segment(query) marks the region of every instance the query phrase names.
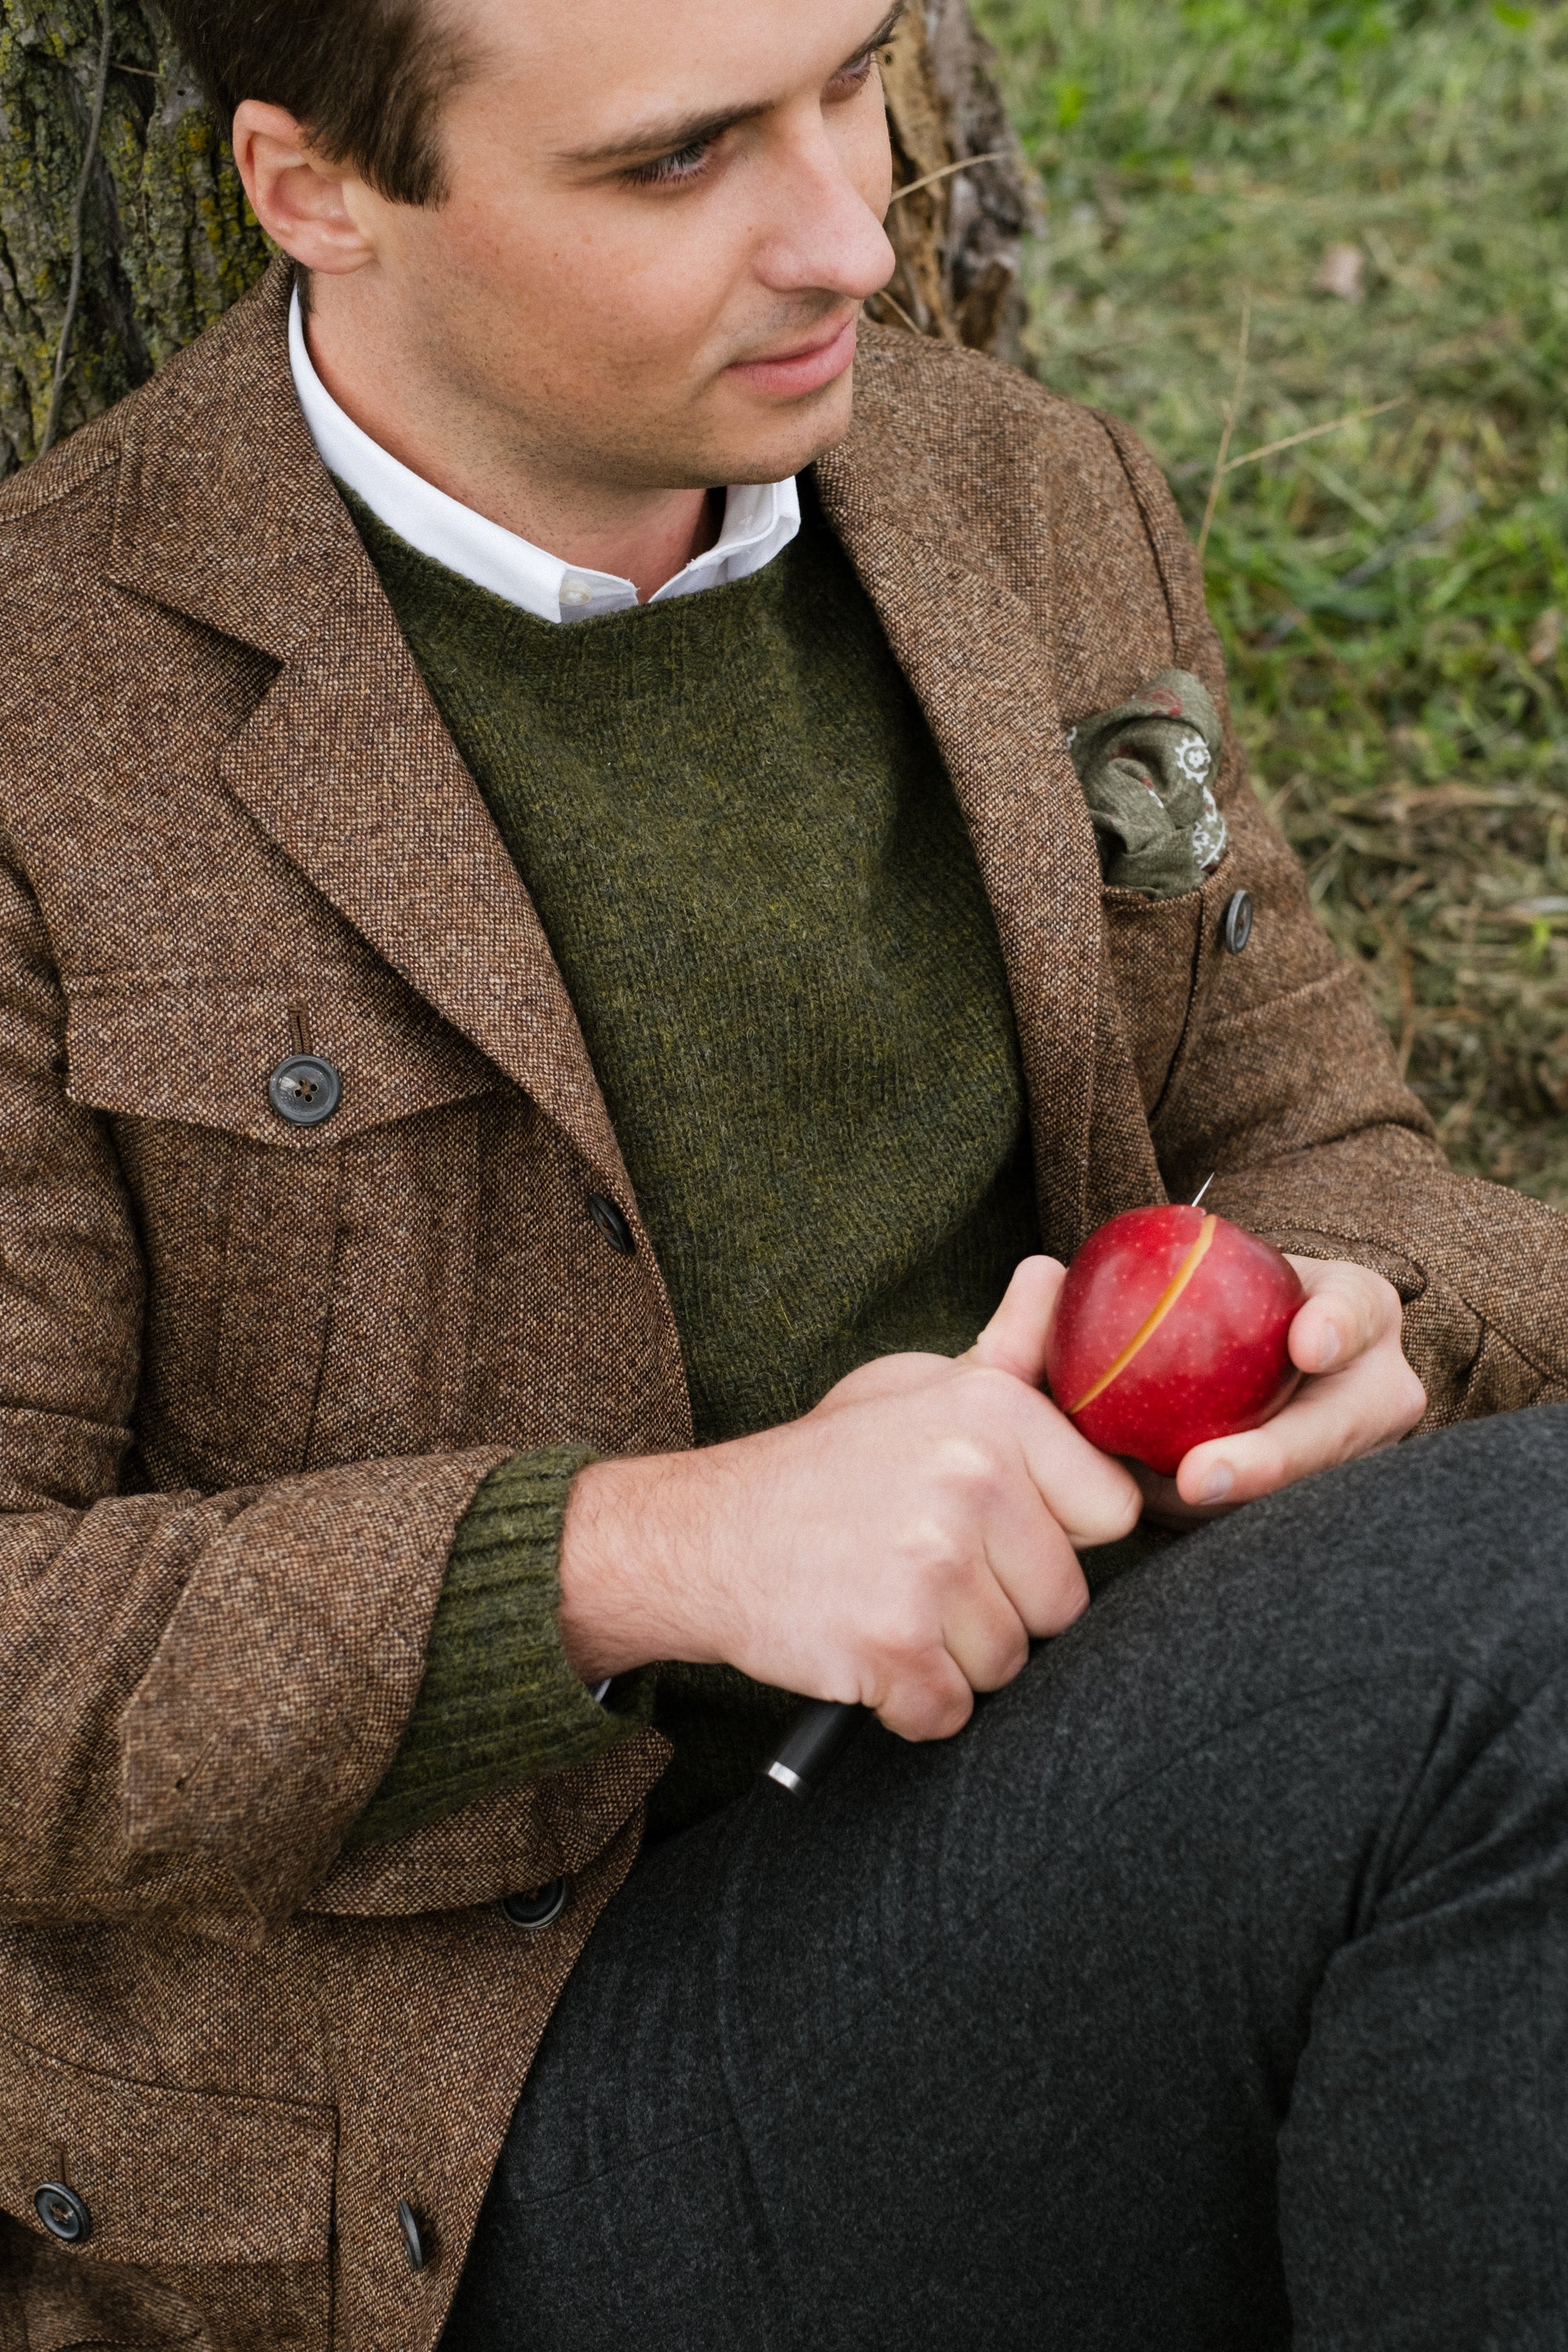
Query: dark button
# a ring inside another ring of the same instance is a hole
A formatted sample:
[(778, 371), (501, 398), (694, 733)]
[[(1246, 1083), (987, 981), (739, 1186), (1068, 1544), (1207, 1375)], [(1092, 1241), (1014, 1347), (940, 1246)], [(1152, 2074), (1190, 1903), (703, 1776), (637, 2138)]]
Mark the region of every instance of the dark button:
[(534, 1933), (546, 1928), (557, 1919), (566, 1907), (570, 1895), (570, 1881), (563, 1877), (533, 1891), (510, 1895), (501, 1899), (500, 1907), (506, 1918), (515, 1926)]
[(427, 2257), (418, 2221), (408, 2200), (405, 2199), (398, 2201), (396, 2209), (397, 2226), (410, 2270), (416, 2273), (424, 2269)]
[(1253, 903), (1250, 893), (1244, 888), (1234, 893), (1226, 905), (1223, 917), (1223, 938), (1226, 948), (1233, 954), (1240, 954), (1247, 945), (1253, 928)]
[(278, 1065), (268, 1081), (268, 1097), (275, 1111), (289, 1123), (311, 1127), (331, 1116), (340, 1103), (342, 1088), (339, 1074), (331, 1063), (313, 1055), (290, 1055)]
[(39, 2187), (33, 2200), (36, 2210), (45, 2228), (57, 2239), (65, 2243), (82, 2243), (91, 2235), (92, 2224), (90, 2213), (85, 2201), (72, 2189), (58, 2182), (46, 2182)]
[(587, 1195), (587, 1204), (592, 1220), (616, 1250), (624, 1255), (633, 1255), (635, 1248), (635, 1241), (626, 1222), (618, 1209), (609, 1199), (596, 1193)]

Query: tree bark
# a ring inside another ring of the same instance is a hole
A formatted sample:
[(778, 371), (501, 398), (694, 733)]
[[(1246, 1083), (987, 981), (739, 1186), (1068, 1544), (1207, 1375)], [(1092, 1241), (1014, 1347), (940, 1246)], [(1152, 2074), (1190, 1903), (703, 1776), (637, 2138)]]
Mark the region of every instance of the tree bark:
[[(121, 396), (216, 317), (260, 274), (269, 248), (247, 207), (230, 154), (170, 38), (154, 0), (0, 0), (0, 476)], [(945, 173), (895, 203), (889, 222), (900, 266), (878, 312), (930, 334), (993, 349), (1016, 339), (1016, 272), (1027, 202), (1016, 149), (964, 0), (917, 0), (884, 61), (898, 185)], [(953, 173), (948, 166), (994, 149), (1001, 159)]]
[(883, 58), (882, 70), (894, 154), (895, 194), (887, 225), (900, 264), (886, 292), (869, 304), (873, 315), (931, 335), (1018, 360), (1024, 312), (1017, 283), (1022, 240), (1035, 212), (1030, 178), (999, 94), (990, 45), (973, 26), (966, 0), (915, 0)]
[[(47, 431), (57, 366), (61, 384), (58, 433), (70, 430), (131, 389), (222, 311), (259, 274), (267, 245), (247, 211), (233, 163), (153, 5), (118, 0), (0, 0), (0, 473), (36, 455)], [(88, 138), (106, 30), (109, 63), (100, 133), (89, 154)], [(79, 222), (79, 296), (62, 352)]]

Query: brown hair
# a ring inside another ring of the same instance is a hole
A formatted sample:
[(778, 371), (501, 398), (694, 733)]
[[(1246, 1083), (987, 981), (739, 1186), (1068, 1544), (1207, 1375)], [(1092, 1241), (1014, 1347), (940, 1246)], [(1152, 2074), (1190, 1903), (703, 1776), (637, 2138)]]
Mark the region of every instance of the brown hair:
[(304, 125), (328, 157), (350, 164), (385, 198), (412, 205), (439, 204), (447, 190), (437, 128), (441, 103), (466, 68), (440, 0), (162, 0), (174, 37), (226, 130), (240, 101), (247, 98), (283, 107)]

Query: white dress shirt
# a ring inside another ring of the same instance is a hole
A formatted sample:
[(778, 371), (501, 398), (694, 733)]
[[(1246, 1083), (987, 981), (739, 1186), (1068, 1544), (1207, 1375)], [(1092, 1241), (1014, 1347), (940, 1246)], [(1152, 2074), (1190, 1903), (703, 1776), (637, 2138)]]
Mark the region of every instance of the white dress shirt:
[[(404, 541), (454, 572), (545, 621), (562, 623), (634, 609), (638, 602), (631, 581), (563, 562), (441, 492), (381, 447), (344, 413), (321, 383), (309, 355), (297, 291), (289, 313), (289, 358), (294, 384), (309, 428), (323, 464)], [(763, 568), (799, 532), (800, 510), (795, 481), (792, 478), (777, 483), (729, 488), (722, 527), (716, 543), (658, 589), (649, 602), (665, 601), (738, 581)]]

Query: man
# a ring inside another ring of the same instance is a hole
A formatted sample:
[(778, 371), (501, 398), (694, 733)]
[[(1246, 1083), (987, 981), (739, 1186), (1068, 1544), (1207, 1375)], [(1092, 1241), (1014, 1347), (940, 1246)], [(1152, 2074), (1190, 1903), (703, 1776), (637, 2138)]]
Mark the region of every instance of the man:
[[(1165, 726), (1195, 781), (1221, 677), (1193, 560), (1158, 474), (1126, 433), (968, 353), (857, 326), (890, 265), (877, 22), (859, 0), (593, 0), (565, 19), (538, 0), (184, 0), (172, 12), (284, 261), (200, 344), (5, 491), (3, 1045), (5, 1969), (0, 2030), (9, 2341), (253, 2347), (1200, 2345), (1555, 2344), (1563, 2325), (1563, 1417), (1528, 1412), (1311, 1478), (1430, 1424), (1568, 1397), (1564, 1228), (1541, 1205), (1451, 1176), (1226, 745), (1212, 812), (1181, 838), (1148, 770), (1175, 886), (1123, 887), (1087, 744)], [(1265, 1430), (1197, 1447), (1148, 1500), (1168, 1524), (1247, 1508), (1123, 1577), (1089, 1612), (1079, 1556), (1128, 1536), (1143, 1497), (1039, 1392), (1060, 1259), (1110, 1213), (1214, 1180), (1207, 1202), (1291, 1250), (1308, 1293), (1289, 1341), (1304, 1385)], [(752, 1779), (795, 1693), (876, 1710), (810, 1809)]]

